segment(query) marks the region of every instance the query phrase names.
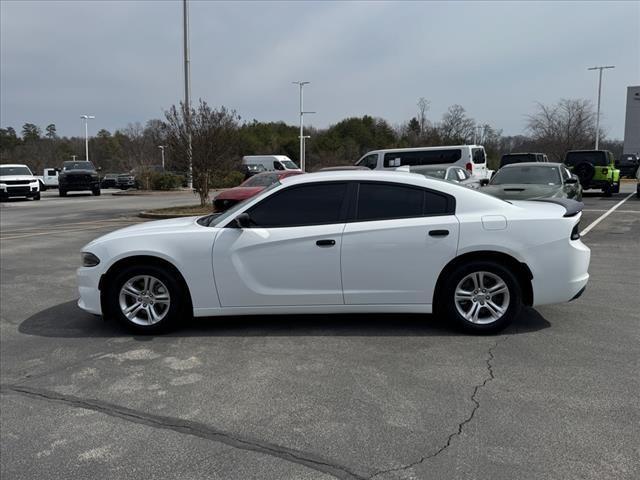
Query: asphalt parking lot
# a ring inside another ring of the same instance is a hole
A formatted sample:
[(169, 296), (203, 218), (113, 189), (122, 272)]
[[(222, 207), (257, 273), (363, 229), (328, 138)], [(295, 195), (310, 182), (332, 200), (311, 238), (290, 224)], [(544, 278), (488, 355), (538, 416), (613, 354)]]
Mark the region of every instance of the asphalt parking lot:
[(628, 199), (588, 231), (582, 240), (592, 249), (591, 280), (583, 297), (571, 303), (526, 310), (514, 325), (498, 336), (475, 337), (458, 334), (438, 318), (413, 315), (333, 315), (197, 319), (169, 336), (131, 337), (116, 326), (78, 310), (75, 277), (81, 247), (95, 237), (141, 220), (134, 215), (141, 209), (196, 202), (190, 194), (119, 197), (108, 195), (58, 198), (54, 192), (44, 192), (42, 201), (13, 201), (0, 204), (0, 273), (1, 475), (2, 479), (40, 478), (299, 479), (640, 479), (640, 200), (635, 198), (635, 184), (628, 183), (611, 199), (587, 193), (582, 223), (583, 230), (624, 199)]

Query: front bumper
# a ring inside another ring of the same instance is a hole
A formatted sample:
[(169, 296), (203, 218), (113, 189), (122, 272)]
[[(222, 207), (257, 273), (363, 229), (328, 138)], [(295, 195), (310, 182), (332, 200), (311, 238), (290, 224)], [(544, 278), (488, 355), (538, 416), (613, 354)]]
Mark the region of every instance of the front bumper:
[(78, 288), (80, 297), (78, 301), (78, 306), (82, 309), (90, 313), (98, 315), (102, 315), (101, 304), (101, 297), (99, 287), (99, 282), (101, 275), (100, 269), (95, 267), (81, 267), (77, 269), (76, 275)]
[(0, 195), (2, 198), (17, 197), (33, 197), (37, 196), (40, 190), (38, 181), (33, 183), (24, 185), (4, 185), (4, 184), (0, 186)]

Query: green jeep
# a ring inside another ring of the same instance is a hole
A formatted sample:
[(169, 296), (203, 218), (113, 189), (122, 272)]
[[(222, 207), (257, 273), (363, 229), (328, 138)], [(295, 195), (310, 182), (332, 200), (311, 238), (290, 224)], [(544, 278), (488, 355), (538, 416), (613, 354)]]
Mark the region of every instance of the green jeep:
[(615, 160), (612, 152), (605, 150), (576, 150), (567, 152), (564, 162), (571, 172), (578, 177), (583, 190), (592, 189), (601, 189), (605, 196), (611, 196), (612, 193), (618, 193), (620, 188), (620, 170), (615, 167)]

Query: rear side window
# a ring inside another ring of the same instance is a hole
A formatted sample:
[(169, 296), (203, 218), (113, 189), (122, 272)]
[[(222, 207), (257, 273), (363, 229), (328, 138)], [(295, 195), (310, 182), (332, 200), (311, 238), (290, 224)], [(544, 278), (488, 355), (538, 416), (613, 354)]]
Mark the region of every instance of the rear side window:
[(487, 161), (486, 160), (485, 152), (483, 148), (476, 148), (472, 149), (472, 157), (473, 163), (478, 164), (483, 164)]
[(359, 189), (356, 218), (357, 221), (367, 221), (419, 217), (430, 215), (445, 215), (452, 214), (454, 209), (453, 200), (445, 195), (417, 188), (383, 183), (361, 183)]
[(346, 195), (347, 183), (327, 183), (323, 184), (304, 185), (291, 187), (268, 197), (248, 211), (255, 226), (266, 228), (300, 226), (340, 223), (342, 215), (342, 209)]
[(454, 163), (462, 158), (462, 153), (460, 149), (445, 149), (441, 150), (416, 151), (398, 152), (393, 152), (385, 153), (384, 158), (384, 167), (389, 168), (397, 167), (405, 165), (413, 166), (447, 164)]

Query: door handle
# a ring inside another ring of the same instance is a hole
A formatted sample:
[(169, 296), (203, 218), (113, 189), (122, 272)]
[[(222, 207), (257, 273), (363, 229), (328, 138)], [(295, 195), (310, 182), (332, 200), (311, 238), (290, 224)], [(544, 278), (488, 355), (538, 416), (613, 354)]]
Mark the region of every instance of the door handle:
[(324, 240), (320, 240), (316, 241), (316, 245), (320, 247), (330, 247), (335, 245), (335, 240), (331, 239), (322, 239)]
[(430, 231), (429, 232), (429, 236), (436, 237), (444, 237), (449, 235), (449, 230), (432, 230)]

